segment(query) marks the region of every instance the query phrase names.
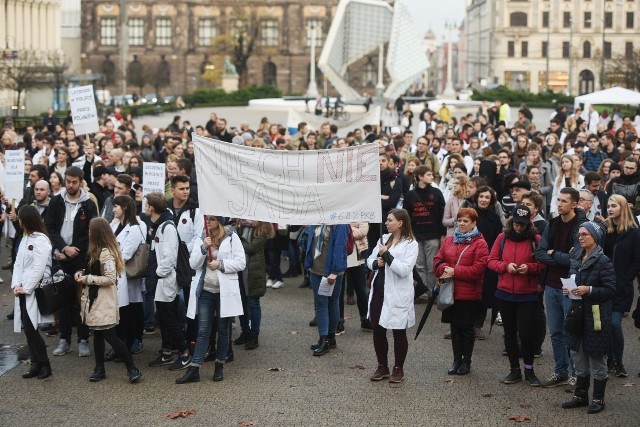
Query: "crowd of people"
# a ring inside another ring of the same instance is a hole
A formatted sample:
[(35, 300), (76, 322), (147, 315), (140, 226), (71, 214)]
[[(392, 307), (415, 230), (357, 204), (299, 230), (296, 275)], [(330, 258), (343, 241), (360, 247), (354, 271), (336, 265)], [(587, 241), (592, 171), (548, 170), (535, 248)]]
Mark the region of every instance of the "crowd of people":
[[(186, 370), (176, 383), (198, 382), (204, 361), (214, 360), (213, 381), (223, 381), (223, 365), (233, 360), (234, 344), (253, 350), (259, 346), (262, 295), (285, 285), (285, 278), (303, 277), (300, 287), (312, 288), (315, 315), (310, 324), (318, 328), (319, 341), (311, 346), (313, 356), (322, 356), (338, 346), (337, 337), (344, 332), (344, 304), (357, 304), (362, 330), (372, 331), (377, 367), (370, 380), (402, 383), (408, 350), (407, 329), (415, 324), (415, 304), (432, 301), (441, 285), (453, 285), (453, 303), (442, 310), (442, 321), (451, 325), (445, 337), (451, 340), (453, 359), (448, 375), (470, 374), (475, 341), (485, 339), (486, 321), (504, 326), (504, 352), (510, 364), (504, 385), (524, 381), (535, 387), (563, 386), (574, 395), (563, 408), (587, 406), (589, 414), (603, 411), (608, 372), (625, 378), (623, 318), (632, 310), (635, 278), (640, 274), (639, 198), (640, 116), (600, 115), (591, 107), (571, 113), (559, 106), (543, 132), (535, 128), (531, 111), (523, 103), (513, 124), (509, 104), (498, 101), (456, 118), (445, 104), (436, 113), (425, 103), (414, 135), (410, 120), (390, 119), (348, 131), (326, 121), (317, 131), (300, 122), (295, 135), (264, 117), (255, 129), (245, 122), (229, 129), (227, 121), (213, 113), (207, 123), (195, 125), (177, 115), (165, 129), (138, 128), (131, 115), (124, 117), (118, 108), (100, 124), (100, 133), (78, 138), (70, 118), (62, 122), (48, 114), (39, 130), (31, 125), (20, 139), (10, 125), (2, 131), (2, 150), (25, 150), (25, 190), (19, 205), (4, 199), (5, 231), (13, 242), (10, 264), (15, 302), (15, 332), (25, 331), (32, 363), (24, 378), (48, 378), (53, 370), (38, 328), (60, 339), (51, 355), (62, 356), (71, 352), (75, 325), (78, 356), (95, 356), (95, 369), (88, 380), (96, 382), (106, 378), (105, 361), (122, 360), (132, 384), (142, 377), (131, 356), (143, 352), (145, 335), (161, 332), (161, 348), (147, 367), (167, 366), (170, 371)], [(364, 224), (290, 226), (201, 214), (199, 207), (192, 133), (234, 144), (272, 150), (320, 150), (375, 143), (379, 148), (382, 224)], [(52, 318), (39, 313), (33, 289), (60, 269), (79, 292)], [(143, 195), (143, 163), (166, 163), (166, 192)], [(552, 374), (540, 381), (533, 368), (548, 336), (553, 352)], [(127, 267), (138, 256), (141, 245), (149, 249), (148, 265), (142, 274), (130, 274)], [(388, 362), (387, 329), (393, 330), (394, 364)], [(237, 315), (242, 333), (233, 340), (231, 323)], [(288, 271), (280, 270), (283, 252), (288, 260)], [(593, 399), (588, 399), (593, 376)]]

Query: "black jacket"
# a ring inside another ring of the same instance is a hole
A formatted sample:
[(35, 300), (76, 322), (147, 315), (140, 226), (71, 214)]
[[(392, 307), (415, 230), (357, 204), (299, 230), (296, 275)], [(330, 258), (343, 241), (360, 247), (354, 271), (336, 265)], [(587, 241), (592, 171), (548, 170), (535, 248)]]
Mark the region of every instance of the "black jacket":
[(388, 168), (387, 170), (380, 172), (381, 176), (381, 195), (386, 195), (390, 197), (385, 200), (381, 200), (382, 206), (382, 219), (384, 223), (390, 210), (395, 209), (402, 194), (402, 184), (392, 169)]
[(626, 199), (628, 203), (636, 204), (636, 200), (640, 194), (640, 174), (636, 171), (633, 175), (622, 175), (612, 180), (609, 189), (609, 197), (613, 194), (623, 195)]
[(620, 312), (629, 312), (632, 306), (634, 297), (634, 291), (633, 282), (640, 272), (640, 229), (634, 228), (621, 234), (613, 233), (607, 235), (602, 246), (606, 255), (612, 260), (616, 278), (616, 291), (613, 300), (613, 311)]
[(426, 240), (439, 239), (446, 235), (446, 229), (442, 223), (446, 203), (441, 191), (436, 187), (431, 185), (424, 188), (416, 187), (407, 193), (403, 206), (408, 212), (411, 219), (412, 226), (412, 230), (417, 240)]
[(94, 180), (89, 186), (89, 190), (96, 198), (98, 203), (98, 207), (101, 212), (105, 202), (107, 198), (113, 195), (108, 189), (104, 187), (100, 184)]

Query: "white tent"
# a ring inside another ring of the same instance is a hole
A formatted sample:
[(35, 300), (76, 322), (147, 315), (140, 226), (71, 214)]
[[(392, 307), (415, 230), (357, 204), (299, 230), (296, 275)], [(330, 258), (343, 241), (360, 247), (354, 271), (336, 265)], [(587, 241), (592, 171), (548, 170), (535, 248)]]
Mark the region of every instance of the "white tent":
[(638, 92), (620, 87), (613, 87), (611, 88), (575, 97), (574, 102), (574, 107), (577, 107), (580, 103), (584, 104), (586, 109), (588, 105), (609, 104), (640, 105), (640, 93)]

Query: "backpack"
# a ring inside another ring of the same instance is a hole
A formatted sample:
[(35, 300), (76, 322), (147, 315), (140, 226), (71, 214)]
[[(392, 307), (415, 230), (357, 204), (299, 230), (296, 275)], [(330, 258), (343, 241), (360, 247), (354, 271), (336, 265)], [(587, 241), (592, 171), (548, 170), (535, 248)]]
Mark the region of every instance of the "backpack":
[[(195, 274), (195, 270), (191, 268), (189, 261), (190, 255), (186, 243), (181, 240), (177, 227), (176, 231), (178, 238), (178, 252), (176, 267), (176, 281), (179, 288), (187, 288), (191, 285), (192, 278)], [(173, 220), (168, 220), (161, 226), (162, 233), (169, 223), (173, 224)]]
[(347, 255), (351, 254), (353, 251), (355, 247), (355, 240), (351, 226), (349, 224), (349, 230), (346, 247), (347, 253)]

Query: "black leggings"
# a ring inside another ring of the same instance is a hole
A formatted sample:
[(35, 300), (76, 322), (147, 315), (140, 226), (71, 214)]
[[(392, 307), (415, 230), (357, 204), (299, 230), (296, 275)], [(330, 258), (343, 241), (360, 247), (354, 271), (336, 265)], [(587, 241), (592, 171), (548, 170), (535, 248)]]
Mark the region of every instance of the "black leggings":
[(126, 367), (129, 368), (133, 367), (133, 362), (131, 354), (125, 345), (117, 336), (115, 332), (115, 327), (102, 330), (93, 330), (94, 342), (94, 352), (96, 364), (96, 367), (104, 368), (105, 348), (105, 340), (109, 343), (116, 353), (124, 362)]
[(32, 364), (48, 365), (49, 361), (44, 340), (32, 323), (26, 307), (26, 296), (23, 294), (19, 294), (19, 301), (22, 325), (26, 336), (31, 360)]

